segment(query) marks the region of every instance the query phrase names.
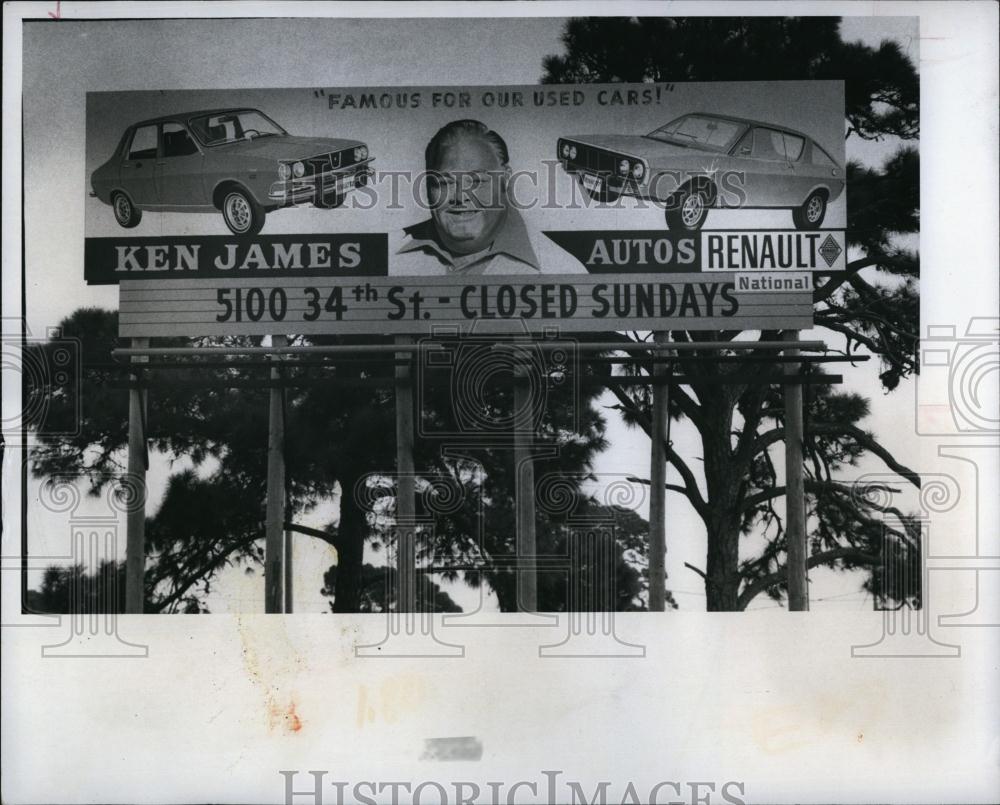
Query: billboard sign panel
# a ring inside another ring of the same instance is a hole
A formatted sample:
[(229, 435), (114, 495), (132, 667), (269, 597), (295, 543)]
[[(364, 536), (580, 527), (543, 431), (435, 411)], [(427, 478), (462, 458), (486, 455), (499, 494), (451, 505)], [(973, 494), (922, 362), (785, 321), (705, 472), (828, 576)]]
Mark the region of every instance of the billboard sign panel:
[(352, 333), (372, 335), (426, 333), (434, 326), (447, 325), (467, 330), (475, 323), (477, 334), (513, 332), (512, 320), (537, 333), (557, 325), (561, 332), (605, 332), (620, 329), (646, 330), (662, 328), (701, 330), (721, 329), (734, 330), (804, 328), (812, 326), (812, 275), (808, 272), (745, 272), (728, 281), (715, 274), (670, 274), (658, 279), (648, 274), (571, 274), (524, 276), (357, 277), (337, 279), (317, 277), (152, 280), (148, 281), (123, 280), (120, 285), (119, 327), (121, 336), (236, 335)]
[[(831, 273), (843, 270), (846, 260), (842, 81), (606, 85), (268, 89), (90, 93), (87, 106), (87, 184), (85, 275), (89, 284), (122, 284), (122, 335), (236, 334), (254, 322), (200, 320), (204, 307), (180, 311), (181, 297), (157, 299), (177, 282), (192, 291), (191, 303), (215, 305), (218, 291), (259, 288), (264, 295), (279, 287), (297, 305), (302, 287), (350, 290), (367, 281), (380, 292), (378, 301), (360, 300), (340, 319), (321, 316), (287, 332), (361, 332), (365, 321), (391, 322), (377, 332), (423, 332), (426, 323), (469, 321), (458, 300), (466, 286), (512, 288), (516, 299), (530, 299), (542, 285), (577, 286), (578, 310), (558, 316), (565, 326), (592, 329), (711, 329), (803, 327), (811, 321), (811, 299), (796, 283), (738, 280), (738, 275)], [(700, 304), (690, 323), (671, 305), (597, 315), (596, 287), (604, 284), (705, 297), (699, 286), (714, 287), (722, 304)], [(424, 317), (391, 319), (387, 293), (397, 284), (414, 293), (423, 278), (443, 279), (449, 290), (434, 297), (455, 300), (423, 307)], [(141, 334), (147, 312), (163, 319)], [(514, 315), (533, 323), (523, 304)]]

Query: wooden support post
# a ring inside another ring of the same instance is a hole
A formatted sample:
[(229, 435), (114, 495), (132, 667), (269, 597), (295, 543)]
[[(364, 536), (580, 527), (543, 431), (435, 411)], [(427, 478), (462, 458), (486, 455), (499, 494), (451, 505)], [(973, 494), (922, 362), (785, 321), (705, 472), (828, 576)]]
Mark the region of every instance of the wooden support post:
[[(285, 519), (284, 514), (286, 493), (284, 455), (284, 423), (283, 388), (271, 387), (269, 398), (269, 425), (268, 432), (265, 555), (265, 614), (281, 613), (283, 604), (282, 591), (283, 574), (282, 569), (282, 543)], [(272, 335), (271, 340), (272, 347), (283, 347), (288, 343), (285, 335)], [(277, 367), (271, 369), (270, 376), (273, 382), (281, 377)]]
[[(397, 470), (396, 509), (398, 550), (397, 571), (397, 612), (412, 613), (417, 610), (416, 580), (415, 499), (414, 435), (415, 429), (412, 372), (412, 352), (397, 353), (397, 357), (405, 359), (408, 363), (397, 365), (395, 373)], [(413, 338), (409, 336), (397, 336), (396, 343), (402, 345), (413, 345)], [(415, 628), (412, 619), (408, 619), (408, 632)]]
[[(146, 391), (132, 386), (129, 391), (129, 414), (127, 471), (134, 495), (133, 504), (128, 511), (126, 522), (126, 581), (125, 614), (142, 614), (144, 610), (145, 527), (146, 472), (148, 466), (145, 426), (147, 411)], [(149, 338), (133, 338), (130, 345), (134, 348), (147, 348), (149, 343)], [(147, 363), (149, 358), (133, 356), (132, 363)], [(139, 374), (130, 374), (130, 383), (135, 384), (139, 379)]]
[(284, 577), (283, 588), (284, 596), (284, 614), (293, 614), (293, 532), (287, 528), (284, 532)]
[[(792, 383), (784, 386), (785, 416), (785, 431), (786, 521), (788, 593), (789, 611), (805, 611), (809, 610), (807, 572), (807, 561), (808, 551), (806, 529), (803, 447), (804, 426), (803, 388), (800, 383)], [(784, 374), (793, 375), (799, 372), (799, 364), (789, 362), (784, 364)], [(794, 330), (784, 332), (784, 341), (798, 341), (799, 332)], [(799, 355), (797, 349), (787, 349), (785, 355)]]
[(515, 503), (516, 550), (518, 565), (516, 580), (517, 601), (520, 611), (534, 612), (538, 611), (537, 586), (537, 558), (535, 500), (535, 481), (533, 461), (534, 422), (532, 416), (533, 407), (527, 367), (520, 363), (515, 367), (514, 402), (515, 419), (514, 426)]
[[(651, 458), (650, 470), (649, 561), (649, 610), (653, 612), (664, 612), (666, 603), (666, 574), (665, 565), (666, 543), (665, 525), (666, 515), (666, 447), (669, 388), (666, 384), (652, 386)], [(668, 366), (663, 363), (653, 363), (653, 378), (661, 379), (668, 373)], [(654, 340), (658, 343), (669, 342), (669, 332), (654, 333)], [(665, 353), (655, 352), (653, 356), (660, 357)]]

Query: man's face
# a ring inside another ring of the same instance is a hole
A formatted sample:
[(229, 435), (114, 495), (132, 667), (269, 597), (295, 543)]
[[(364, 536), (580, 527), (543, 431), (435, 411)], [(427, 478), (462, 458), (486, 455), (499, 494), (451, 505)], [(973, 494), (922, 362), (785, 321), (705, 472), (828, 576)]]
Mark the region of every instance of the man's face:
[(508, 171), (501, 163), (493, 149), (480, 137), (469, 135), (455, 140), (443, 152), (440, 167), (428, 178), (428, 198), (438, 234), (443, 246), (455, 255), (470, 254), (486, 249), (494, 239), (506, 216), (506, 176)]

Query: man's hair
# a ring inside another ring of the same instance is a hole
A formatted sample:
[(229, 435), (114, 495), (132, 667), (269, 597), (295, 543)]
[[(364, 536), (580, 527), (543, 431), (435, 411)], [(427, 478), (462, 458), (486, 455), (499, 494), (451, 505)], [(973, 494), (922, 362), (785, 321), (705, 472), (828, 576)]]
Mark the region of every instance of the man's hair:
[(435, 171), (439, 168), (444, 151), (457, 141), (465, 137), (478, 137), (489, 145), (496, 155), (502, 166), (507, 166), (509, 162), (509, 156), (507, 146), (503, 138), (480, 121), (469, 119), (452, 121), (438, 130), (429, 142), (425, 151), (425, 162), (427, 171)]

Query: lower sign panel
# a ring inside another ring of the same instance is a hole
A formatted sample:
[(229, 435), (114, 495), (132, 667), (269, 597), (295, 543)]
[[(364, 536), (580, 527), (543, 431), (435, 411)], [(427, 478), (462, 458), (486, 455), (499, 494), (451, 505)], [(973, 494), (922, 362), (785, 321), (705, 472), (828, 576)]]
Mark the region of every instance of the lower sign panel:
[(566, 332), (684, 329), (689, 330), (787, 329), (813, 326), (812, 277), (804, 273), (798, 282), (785, 282), (774, 289), (748, 288), (736, 275), (674, 274), (654, 279), (648, 274), (565, 274), (561, 275), (397, 278), (387, 277), (302, 278), (180, 279), (120, 282), (120, 335), (126, 337), (297, 334), (425, 334), (438, 325), (466, 330), (475, 325), (476, 333), (503, 332), (526, 325), (534, 333), (556, 328)]

